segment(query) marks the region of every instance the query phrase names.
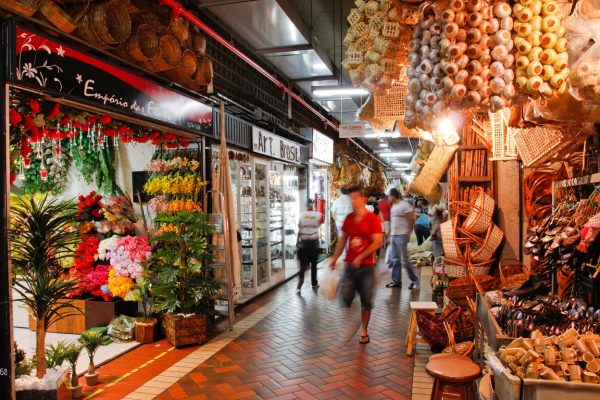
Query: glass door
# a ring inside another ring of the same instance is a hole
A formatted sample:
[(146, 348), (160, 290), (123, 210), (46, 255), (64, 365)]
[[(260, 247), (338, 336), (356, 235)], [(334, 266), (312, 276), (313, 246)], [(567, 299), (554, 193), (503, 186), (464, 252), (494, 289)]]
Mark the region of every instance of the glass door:
[(299, 186), (298, 168), (294, 166), (284, 165), (283, 184), (284, 223), (285, 272), (287, 277), (298, 271), (297, 250), (296, 246), (297, 240), (298, 228), (300, 209)]
[(256, 244), (256, 256), (255, 256), (258, 286), (258, 290), (264, 290), (269, 283), (270, 269), (269, 250), (268, 246), (269, 236), (269, 219), (268, 176), (267, 162), (255, 160), (255, 166), (254, 177), (255, 209), (256, 221), (254, 229)]
[(242, 268), (242, 277), (243, 293), (254, 294), (256, 289), (255, 270), (254, 264), (255, 260), (254, 253), (254, 221), (253, 216), (254, 210), (253, 191), (252, 187), (253, 171), (252, 164), (248, 163), (239, 163), (239, 189), (240, 225), (241, 243), (240, 241)]
[(283, 255), (284, 243), (283, 197), (283, 164), (271, 162), (269, 166), (269, 204), (270, 226), (270, 238), (269, 242), (271, 266), (271, 274), (273, 278), (271, 284), (283, 279), (284, 263), (284, 253)]

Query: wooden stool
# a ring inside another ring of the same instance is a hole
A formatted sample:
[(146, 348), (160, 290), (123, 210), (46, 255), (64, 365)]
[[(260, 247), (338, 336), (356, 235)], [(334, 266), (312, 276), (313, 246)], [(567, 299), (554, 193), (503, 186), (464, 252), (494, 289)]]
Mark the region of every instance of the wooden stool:
[(410, 357), (413, 353), (415, 343), (425, 343), (424, 339), (417, 333), (417, 320), (416, 311), (420, 310), (430, 312), (428, 313), (434, 314), (438, 307), (435, 302), (410, 302), (411, 313), (408, 330), (406, 346), (406, 354)]
[(467, 357), (454, 354), (445, 354), (432, 357), (426, 366), (426, 370), (428, 374), (435, 378), (431, 396), (431, 400), (441, 400), (450, 397), (457, 398), (463, 400), (476, 400), (476, 395), (475, 380), (481, 376), (481, 371), (480, 367)]

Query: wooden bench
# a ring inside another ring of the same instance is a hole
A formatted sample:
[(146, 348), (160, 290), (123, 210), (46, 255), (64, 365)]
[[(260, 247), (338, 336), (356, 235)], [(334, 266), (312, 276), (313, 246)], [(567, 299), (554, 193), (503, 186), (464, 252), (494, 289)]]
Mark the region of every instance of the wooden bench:
[(413, 354), (415, 343), (425, 343), (424, 339), (418, 334), (417, 329), (417, 319), (416, 312), (419, 310), (428, 312), (434, 314), (438, 307), (438, 305), (434, 302), (410, 302), (411, 313), (408, 330), (406, 345), (406, 353), (409, 357)]

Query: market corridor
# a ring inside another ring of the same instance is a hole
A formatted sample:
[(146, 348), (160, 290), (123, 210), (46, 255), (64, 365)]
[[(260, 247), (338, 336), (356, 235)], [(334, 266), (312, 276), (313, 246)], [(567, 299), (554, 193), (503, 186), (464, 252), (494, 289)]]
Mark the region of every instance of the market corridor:
[[(419, 292), (412, 293), (407, 289), (385, 289), (388, 276), (383, 274), (378, 281), (375, 307), (370, 324), (371, 344), (359, 345), (357, 334), (349, 341), (344, 340), (349, 323), (356, 323), (358, 315), (357, 300), (353, 306), (350, 320), (337, 302), (330, 302), (306, 285), (300, 297), (294, 293), (296, 280), (290, 281), (260, 299), (256, 309), (236, 325), (234, 332), (226, 332), (194, 352), (215, 350), (224, 339), (230, 341), (221, 350), (195, 367), (191, 366), (185, 376), (176, 365), (166, 371), (150, 370), (159, 376), (146, 376), (147, 382), (126, 395), (125, 399), (266, 399), (270, 398), (285, 399), (410, 399), (414, 361), (405, 355), (404, 346), (409, 314), (409, 301), (419, 299)], [(94, 398), (107, 399), (121, 392), (118, 386), (106, 390)], [(239, 336), (236, 331), (246, 323), (251, 326)], [(179, 377), (172, 385), (173, 377)], [(185, 358), (189, 351), (179, 357)], [(143, 351), (144, 347), (133, 351)]]

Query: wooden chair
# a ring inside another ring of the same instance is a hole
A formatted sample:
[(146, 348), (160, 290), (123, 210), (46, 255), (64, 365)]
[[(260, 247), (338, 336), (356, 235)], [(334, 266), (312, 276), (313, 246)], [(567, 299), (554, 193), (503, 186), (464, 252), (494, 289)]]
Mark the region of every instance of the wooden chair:
[(439, 400), (446, 399), (450, 397), (465, 400), (477, 400), (475, 382), (481, 375), (481, 368), (468, 357), (455, 354), (439, 354), (431, 357), (425, 368), (428, 374), (435, 378), (431, 396), (431, 400)]
[(408, 330), (406, 346), (406, 353), (409, 357), (413, 354), (414, 348), (415, 343), (425, 343), (424, 339), (418, 335), (417, 328), (417, 321), (416, 312), (419, 310), (428, 312), (434, 314), (438, 307), (436, 302), (410, 302), (411, 313)]

